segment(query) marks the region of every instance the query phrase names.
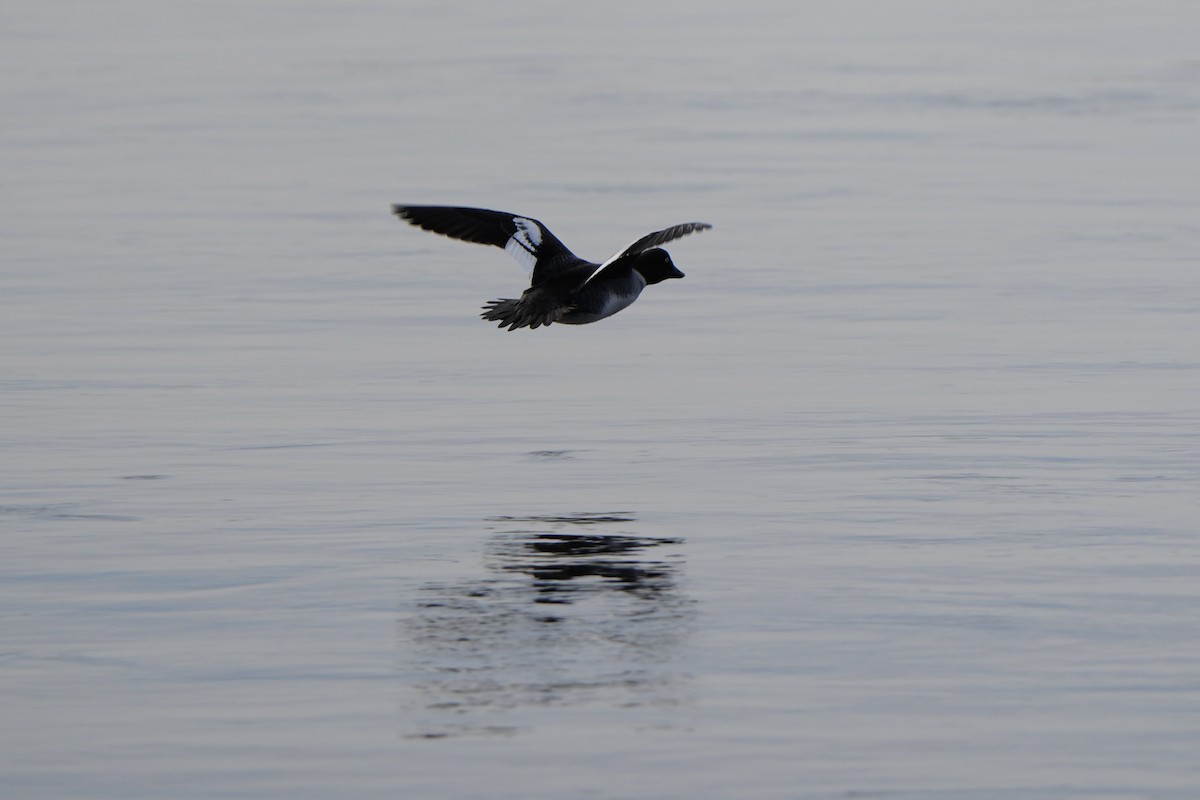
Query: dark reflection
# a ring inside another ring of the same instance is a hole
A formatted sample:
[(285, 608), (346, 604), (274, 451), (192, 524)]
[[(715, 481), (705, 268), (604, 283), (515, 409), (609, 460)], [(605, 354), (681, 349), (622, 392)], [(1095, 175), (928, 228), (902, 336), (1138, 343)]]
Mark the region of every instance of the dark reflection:
[(498, 536), (491, 543), (488, 561), (490, 567), (496, 571), (523, 573), (532, 579), (532, 586), (537, 593), (534, 601), (540, 603), (573, 603), (582, 594), (602, 589), (608, 589), (633, 593), (650, 600), (674, 587), (673, 566), (667, 562), (645, 561), (638, 552), (651, 547), (681, 543), (679, 539), (651, 538), (616, 535), (547, 534), (514, 534)]
[(488, 522), (499, 522), (519, 524), (544, 523), (552, 525), (586, 525), (610, 523), (625, 523), (635, 521), (635, 517), (627, 512), (589, 513), (580, 512), (567, 515), (538, 515), (522, 517), (500, 516), (488, 518)]
[(693, 614), (693, 604), (679, 588), (682, 539), (635, 535), (628, 530), (636, 521), (630, 513), (490, 518), (488, 522), (498, 528), (485, 542), (482, 576), (420, 586), (413, 618), (406, 627), (419, 692), (417, 736), (434, 738), (465, 733), (514, 733), (535, 723), (536, 714), (548, 708), (594, 704), (632, 708), (661, 707), (681, 703), (685, 687), (677, 660)]

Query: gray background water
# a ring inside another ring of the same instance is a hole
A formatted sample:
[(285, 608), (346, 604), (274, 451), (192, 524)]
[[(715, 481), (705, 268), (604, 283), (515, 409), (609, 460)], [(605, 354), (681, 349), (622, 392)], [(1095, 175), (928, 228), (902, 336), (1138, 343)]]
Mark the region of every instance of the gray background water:
[[(746, 3), (112, 2), (9, 2), (0, 16), (2, 247), (0, 274), (0, 692), (0, 795), (16, 798), (1097, 798), (1194, 798), (1200, 790), (1200, 355), (1200, 63), (1194, 2)], [(635, 306), (598, 325), (506, 333), (476, 319), (479, 304), (520, 290), (522, 272), (501, 252), (434, 237), (393, 220), (389, 202), (474, 204), (538, 216), (579, 254), (599, 260), (647, 230), (693, 219), (716, 227), (670, 246), (687, 279), (651, 288)]]

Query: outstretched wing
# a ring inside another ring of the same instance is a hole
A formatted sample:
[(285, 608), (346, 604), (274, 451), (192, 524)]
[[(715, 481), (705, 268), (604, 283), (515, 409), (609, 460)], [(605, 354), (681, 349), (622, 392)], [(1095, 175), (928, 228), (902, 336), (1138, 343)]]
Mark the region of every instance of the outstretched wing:
[(420, 228), (464, 241), (495, 246), (504, 249), (528, 272), (532, 273), (541, 266), (543, 272), (547, 265), (580, 261), (542, 223), (534, 219), (506, 212), (466, 207), (393, 205), (392, 210), (395, 215)]
[(710, 229), (711, 224), (696, 222), (689, 222), (676, 225), (646, 235), (638, 239), (608, 259), (594, 270), (584, 283), (590, 282), (608, 266), (619, 260), (654, 248), (692, 233)]

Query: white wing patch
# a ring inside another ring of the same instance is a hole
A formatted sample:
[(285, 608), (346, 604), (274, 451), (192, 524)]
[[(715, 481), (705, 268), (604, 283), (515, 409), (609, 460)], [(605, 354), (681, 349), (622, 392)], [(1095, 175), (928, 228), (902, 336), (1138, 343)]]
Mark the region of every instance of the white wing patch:
[(513, 217), (513, 222), (516, 226), (517, 230), (505, 245), (504, 249), (524, 268), (527, 273), (532, 273), (537, 261), (537, 251), (542, 241), (542, 233), (540, 227), (536, 221), (521, 217)]

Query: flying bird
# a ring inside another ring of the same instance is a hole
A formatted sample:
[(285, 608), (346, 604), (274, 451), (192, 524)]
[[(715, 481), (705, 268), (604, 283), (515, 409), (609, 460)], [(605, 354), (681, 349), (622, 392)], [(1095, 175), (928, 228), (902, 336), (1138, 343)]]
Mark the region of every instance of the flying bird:
[(660, 246), (686, 235), (711, 228), (710, 224), (694, 222), (679, 224), (643, 236), (598, 265), (575, 256), (541, 221), (507, 212), (465, 207), (392, 205), (393, 214), (420, 228), (460, 240), (501, 247), (531, 274), (531, 284), (518, 299), (498, 299), (485, 304), (481, 317), (511, 330), (527, 327), (532, 329), (551, 324), (587, 324), (610, 316), (632, 304), (646, 286), (684, 275)]

